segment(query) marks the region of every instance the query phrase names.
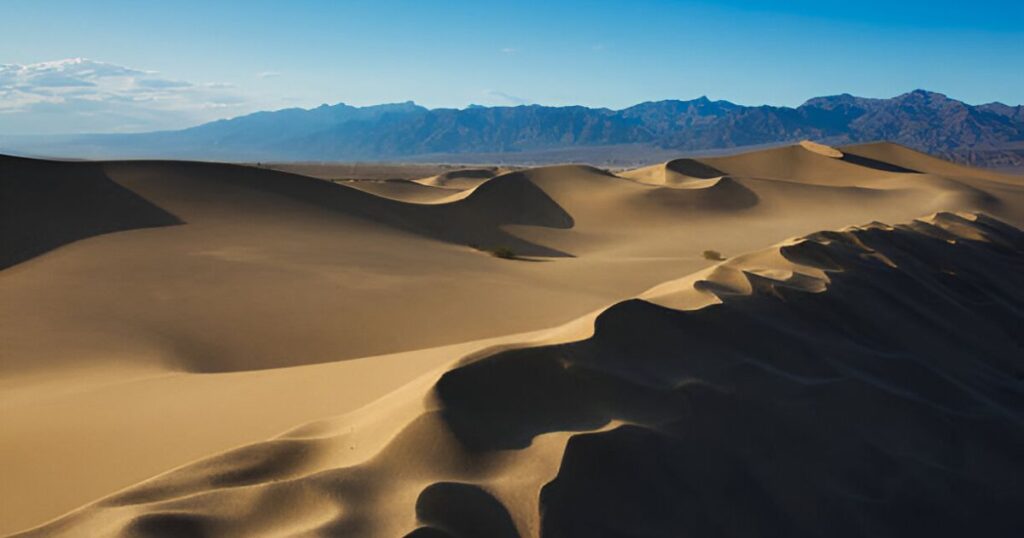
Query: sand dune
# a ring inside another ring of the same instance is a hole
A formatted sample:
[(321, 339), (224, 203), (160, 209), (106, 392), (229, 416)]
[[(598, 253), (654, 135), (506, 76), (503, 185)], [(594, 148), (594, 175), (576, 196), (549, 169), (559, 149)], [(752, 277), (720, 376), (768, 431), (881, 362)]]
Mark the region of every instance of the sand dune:
[(1020, 390), (1021, 304), (1024, 287), (1024, 232), (983, 215), (941, 213), (897, 227), (878, 224), (817, 233), (731, 260), (610, 307), (595, 316), (592, 336), (568, 342), (556, 331), (547, 345), (508, 346), (467, 356), (357, 412), (191, 464), (111, 496), (26, 535), (72, 536), (122, 533), (129, 536), (339, 534), (367, 536), (572, 536), (628, 533), (643, 527), (648, 535), (757, 534), (766, 528), (789, 535), (957, 535), (979, 531), (987, 535), (1010, 535), (1024, 523), (1017, 507), (1024, 499), (1017, 477), (1024, 469), (1018, 456), (1024, 445), (1024, 392)]
[(890, 167), (877, 167), (866, 161), (854, 162), (843, 158), (843, 153), (833, 148), (816, 144), (812, 146), (805, 143), (738, 155), (701, 159), (706, 163), (733, 175), (790, 181), (833, 186), (862, 186), (891, 179), (898, 172)]
[(451, 202), (462, 199), (472, 192), (471, 190), (461, 190), (441, 188), (423, 184), (412, 180), (390, 180), (386, 181), (358, 181), (344, 182), (343, 184), (375, 195), (399, 201), (422, 204), (438, 204)]
[(471, 169), (455, 170), (416, 180), (415, 181), (424, 185), (451, 189), (462, 190), (472, 188), (478, 186), (487, 180), (503, 172), (501, 169), (491, 168), (484, 168), (480, 169)]
[(677, 159), (664, 163), (622, 172), (621, 176), (652, 185), (667, 186), (676, 186), (684, 188), (698, 188), (716, 183), (726, 173), (693, 159)]
[[(1020, 494), (992, 474), (1019, 441), (1020, 403), (1007, 350), (1019, 352), (1020, 232), (1006, 226), (1024, 226), (1024, 180), (952, 164), (886, 143), (838, 148), (800, 144), (726, 157), (683, 159), (618, 174), (577, 164), (521, 170), (440, 171), (425, 179), (359, 176), (358, 170), (296, 166), (295, 172), (225, 164), (153, 161), (56, 163), (23, 159), (0, 159), (4, 226), (0, 286), (0, 533), (20, 531), (102, 498), (43, 529), (36, 535), (290, 535), (314, 532), (361, 536), (430, 535), (601, 535), (651, 522), (650, 535), (727, 533), (726, 506), (742, 506), (754, 526), (778, 517), (789, 534), (810, 534), (831, 517), (898, 535), (909, 494), (922, 500), (915, 513), (950, 513), (943, 528), (963, 530), (958, 514), (981, 511), (999, 536), (1003, 505)], [(765, 475), (771, 466), (743, 446), (771, 446), (778, 457), (809, 459), (809, 450), (828, 451), (802, 483)], [(910, 424), (906, 439), (895, 439), (896, 421)], [(920, 464), (943, 470), (927, 484)], [(669, 501), (697, 512), (657, 511)], [(725, 254), (725, 263), (704, 258), (706, 249)], [(266, 443), (277, 432), (324, 418)], [(960, 512), (947, 510), (952, 498), (966, 503)], [(896, 478), (875, 483), (879, 467)], [(704, 405), (730, 426), (715, 426)], [(847, 227), (873, 221), (908, 225)], [(491, 256), (504, 248), (518, 260)], [(939, 498), (943, 487), (963, 497)], [(699, 470), (682, 453), (707, 463)], [(792, 413), (769, 404), (791, 402)], [(863, 420), (882, 420), (876, 432)]]

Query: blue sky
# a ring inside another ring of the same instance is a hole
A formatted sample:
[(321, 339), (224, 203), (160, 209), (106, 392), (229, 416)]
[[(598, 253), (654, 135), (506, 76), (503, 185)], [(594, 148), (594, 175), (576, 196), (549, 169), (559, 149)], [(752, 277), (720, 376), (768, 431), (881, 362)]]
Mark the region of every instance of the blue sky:
[[(747, 104), (798, 105), (809, 97), (846, 92), (864, 96), (887, 97), (918, 88), (931, 89), (971, 103), (995, 101), (1024, 104), (1024, 2), (978, 0), (973, 2), (874, 1), (704, 2), (639, 0), (630, 2), (524, 1), (515, 2), (293, 1), (198, 2), (4, 0), (0, 5), (0, 64), (9, 64), (7, 79), (0, 77), (0, 123), (0, 132), (125, 131), (179, 126), (260, 109), (342, 102), (359, 105), (411, 100), (427, 106), (463, 107), (469, 104), (577, 104), (618, 108), (648, 100), (705, 96)], [(65, 95), (15, 111), (13, 85), (30, 86), (33, 79), (11, 67), (80, 57), (145, 73), (147, 93), (119, 93), (116, 89), (93, 98), (79, 91), (95, 109), (71, 122), (61, 108)], [(115, 121), (104, 114), (103, 102), (134, 103)]]

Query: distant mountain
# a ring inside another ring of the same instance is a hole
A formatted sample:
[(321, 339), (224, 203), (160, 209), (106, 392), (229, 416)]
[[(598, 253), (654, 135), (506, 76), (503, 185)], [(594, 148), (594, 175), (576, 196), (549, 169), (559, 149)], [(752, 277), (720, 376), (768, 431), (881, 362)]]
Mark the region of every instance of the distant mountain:
[(554, 107), (535, 105), (508, 107), (471, 106), (464, 109), (428, 109), (411, 102), (362, 107), (340, 104), (307, 109), (296, 108), (252, 114), (177, 131), (122, 135), (95, 135), (7, 142), (7, 147), (57, 155), (92, 157), (102, 156), (204, 158), (235, 160), (469, 160), (475, 155), (499, 156), (504, 161), (531, 161), (546, 152), (566, 156), (578, 149), (584, 160), (600, 161), (602, 156), (638, 160), (675, 151), (688, 152), (785, 143), (806, 138), (832, 144), (888, 140), (958, 161), (1007, 167), (1024, 166), (1024, 107), (994, 103), (972, 106), (937, 93), (918, 90), (889, 99), (862, 98), (846, 94), (811, 99), (798, 107), (746, 106), (703, 98), (687, 101), (673, 100), (643, 103), (621, 110), (576, 106)]

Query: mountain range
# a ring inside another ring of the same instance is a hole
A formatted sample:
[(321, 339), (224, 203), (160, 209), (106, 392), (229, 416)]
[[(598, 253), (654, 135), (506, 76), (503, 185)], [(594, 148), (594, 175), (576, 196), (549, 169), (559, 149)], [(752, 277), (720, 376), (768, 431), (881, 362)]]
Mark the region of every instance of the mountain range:
[(1024, 167), (1024, 106), (993, 103), (974, 106), (931, 91), (917, 90), (887, 99), (857, 97), (847, 94), (814, 98), (797, 107), (747, 106), (706, 98), (647, 102), (619, 110), (578, 106), (555, 107), (538, 105), (428, 109), (411, 102), (361, 107), (340, 104), (262, 112), (217, 121), (182, 130), (144, 133), (9, 139), (0, 141), (7, 149), (70, 157), (160, 157), (227, 160), (375, 161), (380, 160), (540, 162), (558, 160), (629, 164), (662, 159), (668, 155), (777, 144), (808, 139), (832, 145), (887, 140), (959, 162), (1005, 168)]

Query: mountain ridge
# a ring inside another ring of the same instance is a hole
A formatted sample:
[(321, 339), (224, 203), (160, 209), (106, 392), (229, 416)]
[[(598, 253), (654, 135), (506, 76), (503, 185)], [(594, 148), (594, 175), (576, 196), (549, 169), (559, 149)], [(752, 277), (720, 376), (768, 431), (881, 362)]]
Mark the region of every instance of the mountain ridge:
[[(1002, 167), (1024, 167), (1024, 106), (993, 103), (970, 105), (934, 91), (916, 90), (887, 99), (859, 97), (847, 93), (812, 98), (795, 108), (765, 105), (745, 106), (704, 96), (691, 100), (648, 101), (618, 110), (580, 106), (531, 105), (429, 109), (410, 101), (361, 107), (341, 103), (308, 109), (294, 108), (258, 112), (180, 130), (133, 134), (85, 135), (7, 144), (12, 149), (80, 157), (170, 157), (233, 160), (408, 160), (417, 158), (455, 160), (460, 156), (499, 154), (508, 161), (531, 162), (532, 153), (554, 150), (636, 146), (619, 152), (634, 163), (660, 159), (666, 151), (689, 152), (778, 144), (807, 139), (833, 145), (882, 141), (890, 141), (961, 163)], [(592, 163), (602, 152), (581, 159)]]

